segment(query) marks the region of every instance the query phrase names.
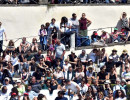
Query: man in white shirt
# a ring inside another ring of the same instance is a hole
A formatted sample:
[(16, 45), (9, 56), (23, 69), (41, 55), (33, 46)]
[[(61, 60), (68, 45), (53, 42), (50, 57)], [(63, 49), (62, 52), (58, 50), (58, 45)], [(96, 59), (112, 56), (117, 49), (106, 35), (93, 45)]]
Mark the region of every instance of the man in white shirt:
[(7, 87), (7, 93), (11, 94), (10, 93), (12, 89), (13, 87), (13, 85), (11, 84), (9, 84), (10, 79), (7, 77), (5, 79), (5, 85), (3, 85)]
[(9, 100), (9, 96), (10, 98), (8, 91), (7, 93), (8, 88), (5, 86), (3, 86), (1, 90), (0, 97), (1, 100)]
[(130, 80), (130, 74), (129, 67), (126, 67), (125, 70), (127, 71), (123, 72), (122, 73), (122, 78), (124, 78), (128, 83)]
[(82, 64), (82, 66), (83, 64), (85, 68), (87, 61), (88, 63), (87, 59), (88, 61), (88, 55), (87, 55), (85, 50), (82, 50), (82, 52), (79, 56), (78, 58), (81, 60)]
[(77, 16), (74, 12), (72, 15), (72, 19), (71, 17), (70, 21), (72, 24), (71, 30), (76, 32), (76, 36), (78, 36), (79, 21), (77, 20)]
[(2, 26), (2, 23), (0, 21), (0, 54), (1, 56), (1, 52), (4, 50), (2, 49), (3, 43), (3, 33), (5, 35), (5, 39), (7, 42), (7, 38), (6, 35), (5, 30)]
[(81, 83), (79, 83), (79, 85), (81, 89), (82, 90), (80, 90), (82, 94), (84, 94), (88, 91), (88, 87), (82, 79)]
[(73, 91), (71, 92), (78, 93), (80, 92), (80, 88), (78, 84), (76, 82), (68, 80), (66, 80), (66, 89), (69, 90), (69, 89)]

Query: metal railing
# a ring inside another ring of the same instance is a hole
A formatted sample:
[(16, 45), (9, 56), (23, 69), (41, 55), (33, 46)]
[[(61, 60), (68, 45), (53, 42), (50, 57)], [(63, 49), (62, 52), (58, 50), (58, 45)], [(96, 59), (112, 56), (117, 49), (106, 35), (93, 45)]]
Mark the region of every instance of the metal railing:
[[(92, 29), (88, 30), (88, 33), (92, 33), (93, 31), (97, 31), (97, 32), (101, 30), (106, 30), (107, 28), (107, 32), (109, 29), (110, 33), (112, 32), (114, 27), (106, 27), (104, 28)], [(23, 37), (18, 37), (20, 38), (16, 38), (8, 39), (8, 41), (13, 40), (14, 42), (15, 43), (20, 40), (22, 40)], [(24, 38), (35, 38), (33, 37), (37, 38), (40, 37), (38, 35), (36, 36), (29, 36)], [(65, 38), (65, 37), (66, 36), (63, 37), (58, 39), (61, 40)], [(87, 39), (83, 41), (82, 42), (81, 44), (85, 42)], [(6, 46), (3, 44), (4, 47), (8, 47)], [(7, 40), (2, 40), (5, 41)], [(30, 41), (29, 43), (31, 44)], [(52, 37), (48, 37), (50, 38)], [(51, 39), (51, 40), (52, 40), (53, 39)], [(39, 41), (39, 40), (38, 39), (38, 41)]]

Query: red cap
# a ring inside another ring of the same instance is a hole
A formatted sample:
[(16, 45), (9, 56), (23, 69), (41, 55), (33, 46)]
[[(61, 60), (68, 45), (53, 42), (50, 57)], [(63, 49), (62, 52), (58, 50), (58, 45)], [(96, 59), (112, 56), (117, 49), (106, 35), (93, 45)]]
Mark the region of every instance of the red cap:
[(98, 33), (95, 33), (95, 35), (98, 35)]
[(28, 96), (30, 94), (27, 93), (25, 93), (23, 94)]
[(16, 93), (13, 93), (10, 95), (15, 96), (16, 96)]

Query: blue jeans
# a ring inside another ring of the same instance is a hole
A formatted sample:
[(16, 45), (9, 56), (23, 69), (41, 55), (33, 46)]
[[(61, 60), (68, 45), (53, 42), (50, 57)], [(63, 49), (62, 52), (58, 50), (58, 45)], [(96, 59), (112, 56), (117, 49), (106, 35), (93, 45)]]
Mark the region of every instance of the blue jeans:
[(60, 59), (60, 64), (62, 70), (63, 68), (64, 58), (63, 56), (63, 59), (57, 58), (56, 56), (56, 59)]

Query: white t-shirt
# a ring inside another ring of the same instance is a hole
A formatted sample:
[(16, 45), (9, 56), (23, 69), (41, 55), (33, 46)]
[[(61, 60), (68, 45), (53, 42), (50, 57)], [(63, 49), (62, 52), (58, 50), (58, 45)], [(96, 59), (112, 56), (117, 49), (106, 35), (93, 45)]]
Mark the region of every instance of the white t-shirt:
[[(61, 32), (70, 32), (72, 30), (69, 28), (68, 27), (73, 25), (72, 24), (69, 20), (67, 24), (66, 22), (64, 26), (64, 24), (60, 25), (63, 26), (61, 28)], [(65, 25), (68, 26), (66, 28), (64, 27)]]
[(84, 77), (84, 72), (79, 72), (81, 73), (77, 72), (76, 71), (76, 75), (78, 78), (76, 79), (80, 79)]
[(79, 87), (80, 86), (82, 92), (85, 93), (88, 91), (88, 87), (85, 83), (83, 87), (82, 88), (81, 83), (79, 83)]
[(3, 40), (3, 34), (5, 31), (6, 30), (2, 27), (0, 27), (0, 40)]
[(78, 28), (79, 24), (79, 22), (76, 18), (74, 21), (71, 17), (70, 21), (72, 24), (72, 28), (75, 28), (73, 29)]
[(96, 54), (92, 52), (89, 54), (89, 59), (93, 59), (92, 60), (94, 63), (96, 59)]
[(6, 55), (5, 57), (5, 61), (9, 61), (10, 59), (10, 55)]
[[(73, 72), (69, 73), (69, 80), (72, 80), (72, 74), (74, 73), (71, 73)], [(67, 71), (65, 74), (65, 79), (67, 79)]]
[(126, 79), (130, 78), (130, 72), (126, 73), (127, 72), (123, 72), (122, 75), (122, 77)]
[(7, 92), (10, 93), (13, 87), (13, 85), (11, 84), (7, 84), (9, 85), (3, 85), (7, 87)]
[(12, 58), (14, 57), (11, 57), (11, 61), (13, 66), (17, 65), (18, 63), (19, 65), (19, 61), (18, 57)]
[(54, 72), (54, 74), (56, 77), (57, 78), (64, 77), (64, 75), (62, 71), (61, 70), (58, 74), (58, 72)]
[(122, 98), (118, 97), (120, 98), (116, 98), (115, 100), (126, 100), (126, 97)]
[(68, 85), (67, 84), (66, 89), (69, 89), (76, 93), (77, 93), (78, 89), (76, 87), (78, 86), (80, 88), (78, 84), (72, 81), (71, 81), (70, 85)]
[(64, 64), (63, 67), (65, 70), (65, 72), (67, 72), (69, 67), (72, 65), (70, 63), (66, 64), (68, 65)]

